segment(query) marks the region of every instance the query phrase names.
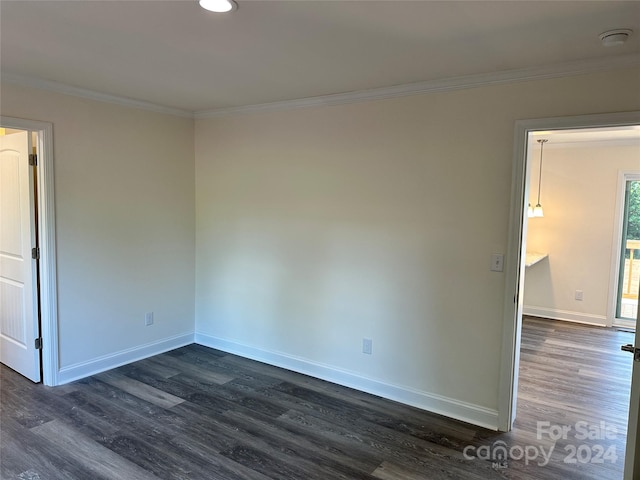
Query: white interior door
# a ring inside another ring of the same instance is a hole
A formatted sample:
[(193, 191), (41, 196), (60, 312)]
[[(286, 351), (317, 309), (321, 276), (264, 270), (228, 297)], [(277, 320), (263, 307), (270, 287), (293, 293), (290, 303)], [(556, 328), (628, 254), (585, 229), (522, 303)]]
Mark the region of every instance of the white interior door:
[(35, 345), (35, 339), (39, 337), (37, 306), (36, 262), (32, 258), (32, 248), (35, 244), (34, 177), (32, 169), (29, 165), (30, 137), (27, 131), (0, 136), (0, 361), (35, 382), (39, 382), (41, 378), (40, 367), (40, 354)]
[[(640, 448), (640, 361), (633, 361), (633, 367), (629, 413), (629, 421), (627, 433), (627, 445), (625, 458), (624, 475), (625, 480), (640, 480), (640, 455), (637, 450)], [(636, 330), (635, 341), (635, 349), (640, 348), (640, 344), (638, 330)], [(637, 318), (637, 325), (640, 325), (640, 309), (639, 307)]]

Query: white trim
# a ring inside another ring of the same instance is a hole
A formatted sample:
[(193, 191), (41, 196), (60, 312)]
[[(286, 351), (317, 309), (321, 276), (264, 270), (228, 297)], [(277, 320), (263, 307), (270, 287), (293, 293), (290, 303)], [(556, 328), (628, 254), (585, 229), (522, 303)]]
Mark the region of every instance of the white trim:
[(193, 118), (193, 113), (186, 110), (159, 105), (153, 103), (120, 96), (95, 91), (48, 80), (3, 72), (0, 77), (2, 83), (14, 84), (62, 94), (72, 96), (133, 108), (182, 117)]
[(504, 317), (498, 400), (498, 426), (501, 431), (511, 431), (513, 420), (516, 408), (518, 381), (518, 369), (520, 358), (521, 324), (524, 295), (518, 294), (524, 290), (524, 266), (526, 253), (522, 253), (522, 245), (526, 235), (527, 217), (525, 213), (528, 203), (529, 192), (528, 143), (528, 133), (518, 122), (515, 129), (510, 210), (510, 222), (507, 246), (505, 277)]
[(58, 385), (64, 384), (106, 371), (130, 363), (188, 345), (193, 343), (194, 336), (193, 333), (186, 333), (180, 335), (124, 350), (61, 368), (58, 375)]
[(337, 105), (423, 94), (452, 91), (484, 86), (563, 77), (640, 66), (640, 54), (631, 54), (612, 57), (604, 57), (522, 69), (470, 75), (357, 91), (284, 101), (243, 106), (198, 111), (194, 112), (194, 118), (199, 119), (222, 117), (232, 115), (287, 110), (300, 108)]
[(520, 341), (522, 302), (523, 260), (524, 256), (522, 252), (523, 242), (522, 232), (525, 219), (524, 213), (528, 191), (528, 181), (527, 142), (529, 133), (542, 130), (559, 130), (577, 128), (626, 126), (640, 124), (640, 112), (631, 112), (523, 120), (517, 121), (515, 126), (512, 186), (507, 256), (505, 260), (505, 300), (504, 307), (503, 340), (498, 407), (499, 416), (498, 423), (500, 430), (507, 431), (511, 430), (516, 408)]
[(620, 329), (630, 330), (635, 332), (636, 331), (636, 327), (637, 321), (624, 318), (620, 319), (616, 319), (614, 324), (612, 326), (613, 328)]
[(610, 326), (607, 317), (603, 315), (590, 314), (581, 312), (570, 311), (536, 306), (525, 306), (523, 310), (523, 315), (539, 317), (570, 322), (606, 327)]
[(640, 170), (618, 170), (618, 181), (616, 193), (616, 199), (613, 236), (610, 281), (610, 288), (608, 298), (608, 317), (610, 326), (621, 326), (628, 327), (633, 324), (633, 328), (635, 328), (635, 321), (616, 317), (619, 282), (620, 250), (622, 239), (622, 227), (624, 219), (625, 185), (628, 180), (640, 180)]
[(2, 127), (33, 131), (38, 133), (38, 194), (40, 263), (41, 335), (43, 341), (42, 358), (43, 384), (50, 386), (58, 385), (57, 375), (58, 369), (58, 349), (57, 286), (55, 232), (54, 168), (53, 151), (53, 127), (51, 123), (0, 116), (0, 123)]
[(280, 352), (266, 350), (201, 333), (195, 333), (195, 343), (289, 370), (376, 395), (472, 424), (497, 431), (498, 412), (492, 409), (404, 386), (390, 384), (360, 375), (356, 373)]
[(459, 90), (484, 86), (536, 80), (549, 79), (635, 67), (640, 66), (640, 53), (590, 59), (512, 70), (470, 75), (363, 90), (283, 101), (215, 109), (203, 110), (193, 112), (182, 109), (164, 106), (140, 100), (104, 93), (49, 80), (5, 72), (1, 73), (0, 79), (4, 83), (20, 85), (103, 102), (183, 117), (200, 119), (222, 117), (234, 115), (287, 110), (301, 108), (337, 105), (415, 95)]
[[(640, 146), (640, 141), (638, 137), (622, 138), (600, 139), (592, 140), (588, 139), (584, 140), (565, 142), (561, 141), (550, 145), (546, 144), (545, 147), (545, 151), (578, 148), (603, 148), (615, 146), (631, 146), (636, 147)], [(553, 138), (555, 143), (555, 137), (549, 137)]]

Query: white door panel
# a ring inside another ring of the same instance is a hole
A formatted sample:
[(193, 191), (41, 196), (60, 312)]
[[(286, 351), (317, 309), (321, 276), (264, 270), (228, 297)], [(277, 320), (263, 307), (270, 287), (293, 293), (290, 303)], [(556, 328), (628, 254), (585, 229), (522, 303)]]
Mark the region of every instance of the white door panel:
[(34, 343), (39, 334), (37, 310), (36, 281), (36, 263), (31, 257), (31, 250), (35, 243), (35, 236), (33, 203), (33, 173), (29, 163), (30, 142), (29, 133), (25, 131), (0, 137), (0, 361), (33, 381), (40, 382), (40, 355)]

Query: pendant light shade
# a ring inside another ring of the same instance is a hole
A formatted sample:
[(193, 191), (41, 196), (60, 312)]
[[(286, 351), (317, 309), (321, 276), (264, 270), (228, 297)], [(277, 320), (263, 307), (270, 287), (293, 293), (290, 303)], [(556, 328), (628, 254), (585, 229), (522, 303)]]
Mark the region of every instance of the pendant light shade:
[(537, 140), (540, 145), (540, 163), (538, 183), (538, 192), (537, 203), (533, 209), (529, 203), (528, 210), (528, 217), (532, 217), (536, 218), (544, 217), (544, 213), (543, 208), (540, 202), (541, 186), (542, 171), (543, 159), (543, 152), (544, 144), (549, 140), (545, 139), (541, 139)]
[(544, 217), (544, 212), (542, 206), (539, 204), (538, 204), (534, 207), (533, 212), (533, 217)]

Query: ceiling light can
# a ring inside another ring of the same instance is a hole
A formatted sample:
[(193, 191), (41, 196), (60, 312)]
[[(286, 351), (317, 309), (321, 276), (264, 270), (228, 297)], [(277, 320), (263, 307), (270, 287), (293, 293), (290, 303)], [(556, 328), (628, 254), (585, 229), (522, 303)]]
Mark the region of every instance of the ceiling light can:
[(237, 9), (238, 7), (236, 2), (232, 0), (198, 0), (201, 7), (209, 11), (217, 13), (225, 13), (233, 11)]

